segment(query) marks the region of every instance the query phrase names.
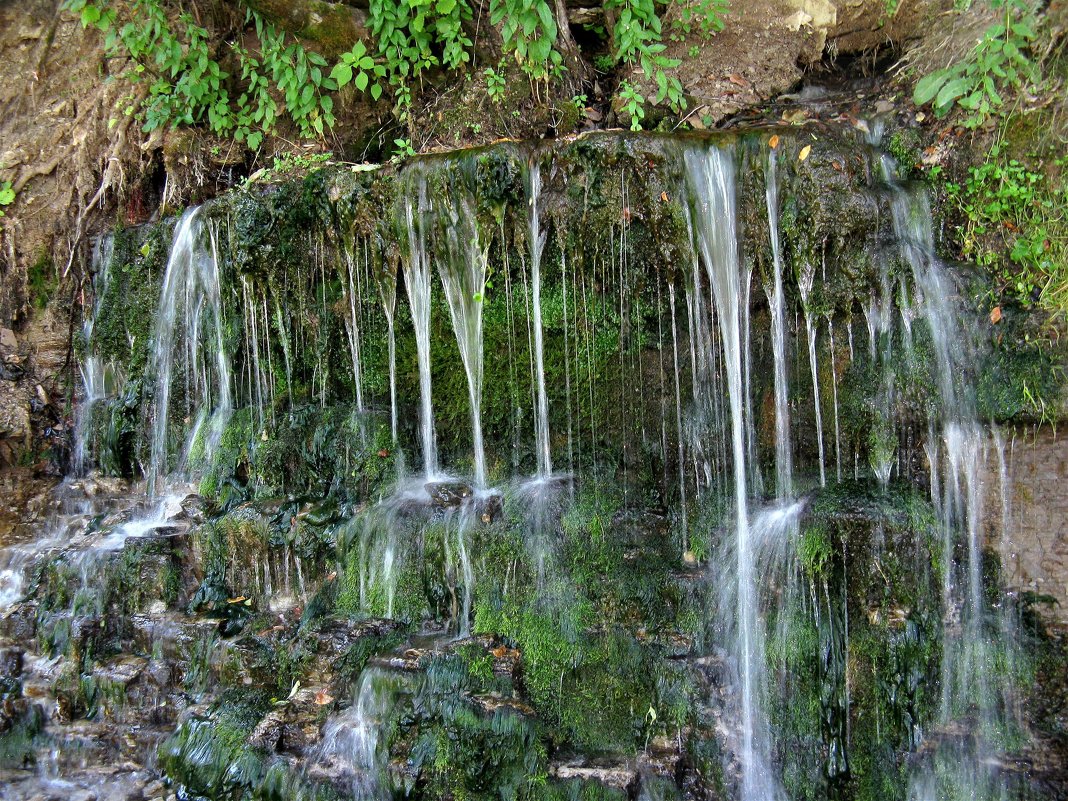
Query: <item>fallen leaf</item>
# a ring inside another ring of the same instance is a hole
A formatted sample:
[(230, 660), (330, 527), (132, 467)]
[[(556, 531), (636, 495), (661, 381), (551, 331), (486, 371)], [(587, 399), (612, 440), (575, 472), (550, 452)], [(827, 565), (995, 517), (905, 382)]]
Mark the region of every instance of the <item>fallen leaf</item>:
[(730, 74), (726, 77), (730, 82), (736, 85), (745, 88), (749, 88), (750, 84), (744, 77), (738, 74), (734, 73), (735, 74)]
[(782, 119), (783, 121), (790, 124), (799, 124), (808, 120), (808, 112), (802, 108), (783, 112)]
[(247, 600), (247, 596), (242, 595), (233, 598), (229, 598), (226, 603), (232, 604), (236, 604), (245, 602)]
[(798, 158), (799, 161), (803, 161), (807, 159), (811, 151), (811, 145), (805, 145), (799, 153)]
[(997, 324), (1002, 318), (1002, 314), (1000, 306), (996, 306), (991, 310), (990, 315), (990, 320), (992, 324)]
[(771, 150), (775, 150), (779, 144), (780, 138), (778, 134), (773, 134), (770, 138), (768, 143)]
[(831, 165), (833, 169), (837, 171), (841, 171), (843, 170), (843, 166), (840, 162), (836, 161), (832, 161)]
[(330, 582), (336, 580), (337, 576), (337, 571), (331, 571), (326, 578), (326, 581)]
[(333, 703), (334, 699), (326, 690), (320, 690), (316, 692), (314, 699), (315, 704), (319, 706), (324, 706)]
[(667, 195), (666, 191), (662, 191), (660, 194), (660, 200), (663, 202), (668, 202), (669, 200), (668, 193)]
[(390, 454), (390, 453), (387, 449), (383, 448), (378, 451), (378, 456), (381, 458), (387, 458)]
[(496, 658), (501, 658), (505, 657), (508, 653), (508, 649), (504, 646), (500, 646), (491, 650), (492, 655)]

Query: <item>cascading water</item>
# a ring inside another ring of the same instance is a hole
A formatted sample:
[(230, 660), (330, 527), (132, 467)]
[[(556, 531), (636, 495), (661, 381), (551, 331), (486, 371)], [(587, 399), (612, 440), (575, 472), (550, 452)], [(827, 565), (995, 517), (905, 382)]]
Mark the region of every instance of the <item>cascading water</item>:
[[(973, 352), (970, 335), (958, 324), (957, 291), (935, 254), (930, 209), (924, 192), (890, 183), (891, 205), (901, 258), (911, 268), (918, 310), (926, 322), (933, 348), (941, 404), (935, 442), (928, 443), (934, 502), (940, 518), (943, 543), (942, 582), (944, 619), (942, 673), (942, 698), (936, 727), (948, 731), (969, 720), (974, 727), (970, 737), (947, 736), (915, 773), (909, 795), (915, 801), (932, 801), (937, 798), (1001, 799), (1007, 797), (1009, 780), (998, 772), (999, 742), (1006, 738), (1015, 724), (1007, 715), (1008, 678), (998, 676), (997, 662), (1012, 663), (1015, 644), (1010, 633), (998, 631), (999, 621), (985, 603), (983, 581), (983, 477), (986, 472), (988, 432), (977, 422), (969, 390), (959, 383), (973, 373)], [(892, 165), (884, 159), (884, 179), (892, 181)]]
[[(79, 366), (82, 381), (83, 397), (76, 410), (72, 465), (74, 475), (83, 475), (87, 471), (94, 412), (100, 402), (108, 397), (113, 385), (117, 383), (113, 365), (105, 365), (100, 356), (89, 350)], [(90, 343), (103, 300), (111, 281), (110, 266), (114, 249), (112, 236), (101, 236), (93, 246), (91, 271), (93, 278), (94, 301), (92, 314), (86, 316), (82, 328), (84, 343)]]
[(808, 356), (812, 386), (819, 468), (820, 486), (826, 486), (826, 476), (822, 414), (820, 399), (819, 382), (816, 342), (816, 323), (814, 314), (809, 305), (815, 274), (815, 266), (809, 263), (804, 263), (798, 267), (798, 282), (804, 314), (808, 348)]
[(176, 354), (184, 354), (178, 363), (184, 373), (184, 409), (199, 416), (197, 428), (206, 421), (205, 452), (210, 457), (232, 412), (230, 364), (223, 332), (223, 319), (218, 262), (217, 234), (214, 225), (200, 220), (200, 206), (186, 211), (176, 228), (164, 279), (153, 337), (152, 365), (155, 378), (154, 413), (150, 458), (147, 474), (151, 491), (159, 491), (161, 482), (169, 472), (169, 423)]
[(741, 689), (741, 738), (742, 798), (746, 801), (768, 801), (782, 796), (770, 764), (770, 736), (762, 704), (764, 663), (763, 638), (758, 611), (757, 580), (748, 508), (748, 500), (743, 387), (742, 318), (741, 309), (742, 293), (736, 220), (733, 152), (729, 149), (709, 148), (688, 148), (685, 153), (686, 174), (690, 192), (696, 244), (714, 294), (730, 401), (732, 457), (734, 480), (736, 591), (735, 601), (736, 653)]
[(476, 486), (482, 488), (486, 486), (486, 463), (481, 420), (481, 406), (483, 375), (483, 330), (482, 321), (488, 264), (488, 244), (481, 241), (472, 200), (463, 194), (455, 194), (453, 207), (446, 210), (441, 221), (441, 235), (445, 242), (445, 247), (437, 251), (441, 256), (438, 261), (438, 268), (448, 301), (451, 318), (467, 380), (471, 417), (474, 460), (474, 477)]
[(391, 439), (395, 447), (398, 441), (397, 367), (396, 340), (396, 326), (397, 278), (395, 264), (389, 270), (383, 269), (381, 273), (376, 276), (376, 282), (387, 325), (387, 343), (390, 401), (390, 421)]
[(409, 687), (406, 676), (370, 666), (362, 672), (353, 703), (346, 711), (330, 720), (324, 727), (321, 744), (314, 764), (325, 762), (338, 764), (344, 771), (353, 798), (357, 801), (382, 801), (391, 797), (387, 772), (388, 756), (381, 736), (398, 695)]
[(407, 242), (407, 256), (402, 262), (416, 340), (420, 393), (420, 436), (422, 448), (424, 474), (429, 478), (438, 475), (437, 447), (432, 399), (430, 339), (431, 269), (426, 249), (428, 202), (425, 175), (417, 171), (412, 178), (413, 186), (409, 186), (404, 202), (403, 221)]
[(537, 393), (535, 423), (537, 458), (537, 477), (544, 479), (552, 474), (548, 416), (548, 403), (545, 382), (544, 345), (541, 299), (541, 271), (543, 254), (547, 233), (541, 230), (540, 207), (541, 179), (540, 166), (536, 161), (529, 165), (527, 177), (527, 203), (531, 282), (532, 287), (534, 349)]

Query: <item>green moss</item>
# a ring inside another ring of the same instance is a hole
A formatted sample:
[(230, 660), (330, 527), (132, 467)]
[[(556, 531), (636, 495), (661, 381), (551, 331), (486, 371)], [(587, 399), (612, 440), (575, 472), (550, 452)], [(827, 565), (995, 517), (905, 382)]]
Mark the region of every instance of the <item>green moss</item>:
[(7, 770), (29, 769), (35, 767), (37, 750), (47, 744), (48, 738), (44, 731), (45, 717), (40, 705), (32, 705), (26, 713), (20, 717), (8, 728), (0, 734), (0, 768)]
[(416, 732), (410, 752), (412, 766), (419, 774), (429, 797), (488, 799), (529, 798), (545, 782), (548, 768), (544, 732), (540, 724), (520, 711), (506, 707), (486, 712), (465, 698), (500, 687), (491, 673), (487, 677), (484, 670), (472, 671), (471, 655), (452, 654), (432, 659), (426, 666), (426, 681), (413, 702)]
[(47, 306), (49, 301), (59, 284), (59, 277), (50, 255), (47, 251), (42, 251), (27, 272), (27, 288), (30, 302), (36, 309), (43, 309)]
[(806, 572), (815, 577), (825, 577), (831, 566), (832, 552), (832, 545), (825, 527), (817, 523), (808, 526), (803, 530), (798, 546), (798, 555), (802, 566)]
[(194, 718), (183, 724), (159, 749), (160, 766), (167, 777), (184, 793), (209, 797), (240, 796), (261, 784), (266, 770), (266, 755), (249, 748), (246, 741), (258, 721), (269, 708), (268, 698), (261, 692), (245, 690), (227, 690), (205, 718)]

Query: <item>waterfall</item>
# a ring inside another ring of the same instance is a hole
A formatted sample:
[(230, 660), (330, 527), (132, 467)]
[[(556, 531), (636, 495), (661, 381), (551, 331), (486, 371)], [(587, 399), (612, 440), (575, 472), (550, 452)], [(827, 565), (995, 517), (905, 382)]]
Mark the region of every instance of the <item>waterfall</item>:
[(541, 186), (540, 166), (536, 161), (530, 164), (527, 177), (528, 230), (532, 287), (534, 352), (536, 375), (537, 401), (536, 418), (537, 476), (545, 479), (552, 473), (549, 438), (548, 405), (545, 383), (543, 331), (541, 300), (541, 262), (547, 234), (541, 230), (539, 205)]
[(735, 624), (737, 635), (736, 654), (740, 676), (742, 741), (740, 755), (742, 770), (742, 798), (746, 801), (769, 801), (781, 795), (770, 764), (770, 736), (761, 698), (764, 670), (763, 638), (758, 610), (758, 592), (748, 510), (748, 501), (743, 387), (742, 310), (743, 291), (736, 227), (735, 190), (733, 151), (728, 149), (690, 147), (685, 152), (686, 173), (691, 194), (692, 214), (698, 250), (714, 295), (728, 386), (730, 410), (734, 488), (736, 581)]
[(451, 318), (467, 381), (470, 406), (476, 487), (486, 487), (486, 468), (481, 419), (481, 406), (483, 375), (483, 311), (488, 265), (488, 244), (480, 240), (473, 199), (454, 191), (452, 203), (440, 220), (445, 247), (437, 249), (438, 269), (448, 302)]
[(786, 498), (792, 495), (792, 460), (791, 435), (788, 400), (788, 381), (786, 368), (785, 305), (782, 275), (783, 270), (779, 229), (779, 209), (776, 153), (769, 147), (765, 179), (765, 192), (773, 260), (773, 281), (768, 293), (772, 322), (771, 334), (774, 365), (775, 432), (776, 452), (776, 483), (777, 497)]
[(437, 450), (432, 401), (431, 378), (430, 331), (431, 284), (429, 259), (426, 249), (426, 214), (428, 210), (426, 179), (422, 172), (416, 171), (412, 177), (414, 188), (410, 184), (405, 198), (404, 215), (408, 248), (407, 258), (402, 261), (415, 335), (420, 384), (420, 434), (423, 453), (424, 473), (429, 479), (438, 475)]
[[(890, 184), (893, 222), (902, 260), (911, 267), (918, 311), (925, 319), (932, 341), (941, 406), (932, 442), (928, 442), (933, 498), (940, 519), (943, 541), (942, 580), (944, 618), (942, 672), (942, 699), (936, 727), (948, 731), (968, 720), (974, 728), (968, 737), (946, 737), (956, 743), (939, 742), (911, 778), (910, 799), (925, 801), (948, 797), (991, 800), (1005, 797), (1007, 779), (998, 775), (997, 758), (1007, 731), (1014, 725), (1005, 712), (1005, 700), (1011, 689), (992, 667), (1001, 659), (1012, 663), (1014, 644), (1011, 632), (997, 632), (998, 622), (984, 599), (982, 568), (983, 478), (985, 473), (988, 432), (977, 422), (971, 395), (957, 384), (971, 372), (973, 357), (970, 335), (958, 324), (957, 288), (935, 256), (930, 210), (925, 192)], [(884, 161), (884, 176), (889, 182), (892, 174)]]
[(166, 269), (152, 341), (151, 361), (155, 378), (154, 412), (148, 480), (151, 491), (159, 492), (159, 482), (169, 473), (168, 448), (171, 400), (177, 352), (183, 354), (178, 364), (184, 373), (184, 406), (187, 412), (199, 411), (207, 416), (206, 453), (210, 455), (222, 433), (231, 412), (230, 364), (223, 333), (224, 326), (218, 266), (217, 232), (213, 224), (205, 224), (200, 218), (200, 206), (185, 211), (176, 228)]

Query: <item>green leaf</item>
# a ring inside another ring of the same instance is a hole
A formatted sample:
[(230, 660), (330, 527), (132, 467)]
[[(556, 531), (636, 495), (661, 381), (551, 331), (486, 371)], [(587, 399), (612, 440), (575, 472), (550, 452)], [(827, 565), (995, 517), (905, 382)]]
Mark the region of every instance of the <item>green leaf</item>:
[(924, 105), (935, 97), (949, 76), (944, 72), (940, 71), (926, 76), (918, 82), (914, 90), (913, 97), (913, 102), (917, 105)]
[(84, 27), (95, 24), (101, 19), (101, 12), (99, 8), (94, 5), (86, 5), (81, 11), (81, 22)]
[(360, 71), (355, 77), (355, 85), (358, 90), (362, 92), (366, 90), (369, 80), (367, 73)]
[(376, 101), (379, 100), (382, 94), (382, 88), (380, 84), (376, 83), (371, 86), (370, 92), (372, 99)]
[(530, 57), (534, 62), (542, 63), (547, 59), (552, 48), (552, 42), (547, 38), (540, 38), (533, 41), (530, 45), (529, 50)]
[(1013, 33), (1026, 39), (1033, 39), (1037, 36), (1034, 31), (1030, 26), (1023, 22), (1019, 22), (1012, 24), (1011, 29)]
[(953, 101), (965, 94), (969, 88), (969, 81), (964, 78), (956, 78), (946, 83), (938, 92), (934, 105), (938, 108), (945, 108), (952, 104)]
[(347, 64), (340, 62), (335, 66), (331, 72), (330, 77), (337, 82), (338, 87), (346, 86), (352, 80), (353, 74), (352, 68)]
[(537, 11), (542, 23), (545, 33), (550, 39), (555, 40), (557, 33), (557, 26), (550, 8), (546, 2), (540, 2), (537, 7)]

